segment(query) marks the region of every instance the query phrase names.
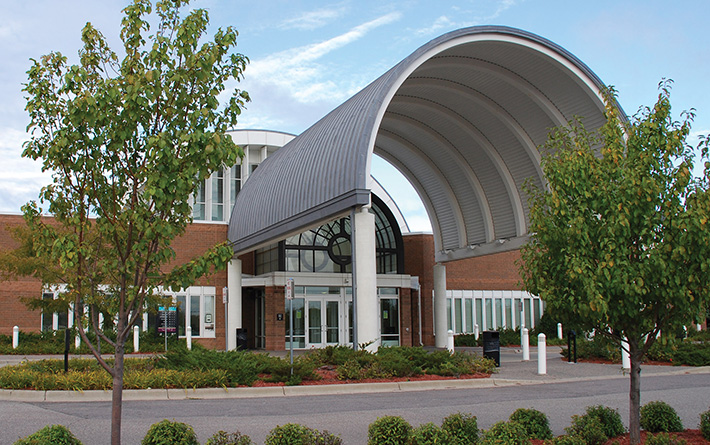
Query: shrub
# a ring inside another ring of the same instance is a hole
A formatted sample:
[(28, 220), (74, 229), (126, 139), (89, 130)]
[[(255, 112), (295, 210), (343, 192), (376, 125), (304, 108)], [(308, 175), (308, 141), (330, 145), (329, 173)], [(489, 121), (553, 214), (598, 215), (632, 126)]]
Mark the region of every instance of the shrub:
[(450, 445), (472, 445), (477, 443), (479, 432), (477, 424), (477, 418), (469, 413), (455, 413), (444, 418), (442, 422), (442, 429), (448, 433)]
[(687, 443), (684, 439), (671, 436), (667, 432), (662, 432), (653, 436), (649, 434), (646, 438), (645, 445), (684, 445)]
[(421, 425), (413, 429), (410, 435), (410, 440), (409, 445), (432, 445), (437, 444), (439, 445), (448, 443), (448, 437), (447, 432), (433, 423), (429, 422)]
[(710, 410), (703, 412), (700, 416), (700, 421), (699, 428), (702, 435), (705, 439), (710, 441)]
[(238, 431), (234, 433), (228, 433), (224, 431), (219, 431), (216, 433), (207, 440), (206, 445), (253, 445), (254, 443), (249, 436), (243, 435)]
[(553, 438), (551, 442), (554, 445), (588, 445), (581, 437), (572, 435), (564, 435)]
[(518, 423), (526, 429), (527, 437), (531, 439), (548, 440), (552, 438), (552, 433), (549, 426), (549, 422), (547, 416), (543, 413), (537, 410), (520, 408), (511, 414), (509, 420)]
[(342, 439), (338, 436), (331, 433), (326, 430), (321, 431), (317, 430), (312, 430), (313, 436), (313, 445), (342, 445), (343, 443)]
[(170, 421), (166, 419), (152, 425), (140, 444), (145, 445), (199, 445), (196, 435), (192, 427), (184, 423), (175, 421)]
[(710, 366), (710, 343), (694, 343), (689, 341), (685, 341), (678, 345), (677, 349), (673, 354), (673, 363), (677, 365), (702, 366)]
[[(581, 359), (588, 358), (600, 358), (620, 363), (621, 359), (620, 346), (615, 342), (609, 338), (603, 335), (595, 335), (591, 340), (587, 340), (583, 335), (577, 335), (577, 358)], [(566, 358), (568, 358), (569, 352), (566, 347), (562, 351), (562, 355)]]
[(676, 411), (669, 405), (662, 401), (653, 401), (642, 406), (640, 410), (640, 424), (643, 429), (651, 433), (666, 432), (680, 432), (684, 430), (681, 420)]
[(612, 438), (625, 433), (626, 431), (618, 411), (606, 406), (598, 405), (596, 406), (591, 406), (586, 408), (586, 416), (596, 419), (607, 437)]
[(502, 422), (495, 423), (490, 429), (485, 431), (480, 442), (481, 445), (520, 445), (529, 444), (530, 440), (527, 438), (527, 434), (524, 427), (515, 422)]
[(81, 445), (81, 442), (72, 434), (68, 428), (62, 425), (48, 425), (30, 435), (15, 442), (15, 445)]
[(571, 426), (565, 429), (569, 437), (579, 439), (583, 444), (590, 445), (600, 445), (606, 442), (610, 438), (605, 433), (601, 425), (599, 424), (597, 419), (586, 415), (581, 416), (573, 415)]
[(412, 427), (406, 420), (399, 416), (385, 416), (378, 419), (368, 426), (368, 445), (407, 445), (412, 429)]
[(270, 431), (265, 440), (265, 445), (308, 445), (312, 444), (313, 432), (310, 428), (299, 424), (290, 423), (277, 426)]

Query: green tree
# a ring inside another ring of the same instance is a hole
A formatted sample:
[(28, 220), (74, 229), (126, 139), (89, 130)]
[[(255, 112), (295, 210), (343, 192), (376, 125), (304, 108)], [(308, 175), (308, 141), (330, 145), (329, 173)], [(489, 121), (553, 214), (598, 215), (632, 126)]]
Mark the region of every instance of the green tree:
[(566, 322), (611, 338), (620, 345), (625, 338), (631, 361), (630, 386), (630, 429), (632, 443), (639, 443), (640, 363), (659, 333), (673, 333), (680, 326), (700, 319), (710, 300), (710, 244), (708, 220), (710, 216), (710, 163), (706, 162), (701, 179), (692, 175), (696, 156), (707, 160), (709, 139), (705, 136), (695, 150), (686, 143), (694, 112), (684, 113), (682, 122), (672, 120), (670, 99), (670, 80), (659, 84), (660, 94), (654, 108), (642, 108), (629, 122), (620, 116), (613, 88), (606, 92), (606, 122), (597, 133), (588, 132), (578, 120), (553, 131), (544, 147), (542, 166), (547, 182), (545, 190), (530, 188), (530, 241), (522, 250), (521, 270), (525, 287), (543, 299), (549, 312), (564, 317)]
[[(29, 231), (29, 241), (21, 245), (39, 259), (36, 276), (50, 276), (67, 287), (62, 298), (73, 304), (78, 332), (113, 380), (111, 441), (114, 445), (120, 443), (124, 353), (124, 345), (147, 300), (158, 294), (160, 285), (173, 288), (187, 287), (201, 276), (223, 267), (234, 255), (227, 242), (216, 246), (186, 264), (176, 265), (170, 245), (192, 221), (192, 211), (188, 199), (201, 181), (217, 168), (233, 164), (244, 154), (225, 133), (236, 121), (249, 96), (238, 88), (218, 102), (228, 83), (240, 80), (249, 59), (233, 51), (238, 34), (233, 28), (218, 29), (211, 40), (206, 37), (209, 20), (206, 10), (181, 11), (189, 0), (160, 0), (153, 6), (149, 0), (134, 0), (124, 11), (120, 35), (123, 57), (110, 49), (103, 35), (89, 23), (83, 28), (79, 64), (69, 65), (65, 56), (54, 52), (33, 61), (25, 88), (32, 137), (24, 146), (23, 157), (42, 161), (43, 170), (52, 172), (53, 180), (40, 194), (40, 203), (47, 203), (51, 219), (42, 218), (39, 204), (32, 202), (22, 208)], [(86, 332), (90, 329), (115, 348), (115, 360), (111, 363), (102, 359)], [(97, 312), (110, 313), (112, 336), (98, 325)], [(17, 268), (26, 270), (33, 262), (29, 261)], [(149, 37), (151, 20), (157, 27)]]

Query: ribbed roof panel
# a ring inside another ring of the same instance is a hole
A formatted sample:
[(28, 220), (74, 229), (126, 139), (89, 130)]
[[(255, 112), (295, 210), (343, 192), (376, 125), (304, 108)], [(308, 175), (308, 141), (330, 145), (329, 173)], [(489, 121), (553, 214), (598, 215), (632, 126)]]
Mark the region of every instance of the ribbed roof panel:
[(526, 235), (527, 205), (521, 186), (527, 177), (542, 185), (537, 146), (546, 140), (548, 129), (575, 116), (584, 116), (589, 130), (604, 123), (599, 91), (604, 85), (583, 63), (558, 45), (525, 31), (505, 27), (487, 26), (457, 30), (430, 41), (271, 156), (252, 175), (239, 193), (230, 222), (229, 236), (238, 254), (324, 221), (370, 201), (367, 186), (368, 170), (375, 143), (416, 183), (430, 213), (438, 249), (454, 250), (502, 238), (520, 237)]

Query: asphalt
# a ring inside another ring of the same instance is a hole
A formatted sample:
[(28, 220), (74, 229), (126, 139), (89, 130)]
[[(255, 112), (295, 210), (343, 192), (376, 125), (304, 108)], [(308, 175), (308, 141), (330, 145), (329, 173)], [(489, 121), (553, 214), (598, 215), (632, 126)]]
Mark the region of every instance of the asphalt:
[[(350, 383), (346, 384), (239, 388), (159, 389), (133, 390), (123, 390), (123, 400), (137, 400), (220, 399), (239, 398), (274, 397), (309, 395), (328, 395), (445, 389), (502, 387), (506, 386), (548, 384), (628, 378), (628, 373), (617, 364), (585, 363), (570, 363), (562, 359), (559, 347), (547, 347), (546, 374), (538, 374), (539, 367), (537, 348), (530, 347), (530, 361), (523, 361), (522, 351), (518, 348), (500, 348), (500, 366), (490, 378), (372, 383)], [(111, 401), (111, 390), (67, 391), (0, 390), (0, 400), (36, 402), (72, 402)], [(642, 376), (697, 374), (710, 374), (710, 367), (694, 367), (642, 365)], [(0, 355), (0, 366), (15, 365), (27, 360), (56, 359), (64, 356), (41, 356)], [(481, 348), (459, 348), (459, 350), (468, 350), (481, 354)], [(283, 352), (273, 353), (284, 356)]]

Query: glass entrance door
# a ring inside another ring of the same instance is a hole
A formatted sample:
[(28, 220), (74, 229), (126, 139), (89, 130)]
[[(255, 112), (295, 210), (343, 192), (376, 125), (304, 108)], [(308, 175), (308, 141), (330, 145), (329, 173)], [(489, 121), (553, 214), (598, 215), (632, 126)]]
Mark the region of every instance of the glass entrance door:
[(306, 347), (313, 347), (318, 348), (330, 345), (338, 345), (340, 340), (340, 305), (338, 299), (320, 298), (314, 299), (310, 298), (307, 300), (308, 334), (307, 343)]

